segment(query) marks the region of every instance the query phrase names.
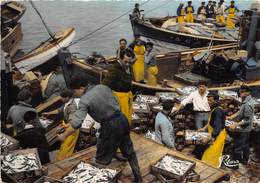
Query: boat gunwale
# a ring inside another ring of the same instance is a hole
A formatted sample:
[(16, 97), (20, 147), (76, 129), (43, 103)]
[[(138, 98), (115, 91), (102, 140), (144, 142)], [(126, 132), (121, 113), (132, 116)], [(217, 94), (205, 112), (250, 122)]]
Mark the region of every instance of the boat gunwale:
[(6, 27), (9, 28), (10, 32), (9, 30), (8, 34), (6, 34), (6, 36), (3, 37), (3, 39), (1, 35), (1, 44), (15, 31), (20, 27), (21, 27), (21, 23), (19, 22), (13, 27)]

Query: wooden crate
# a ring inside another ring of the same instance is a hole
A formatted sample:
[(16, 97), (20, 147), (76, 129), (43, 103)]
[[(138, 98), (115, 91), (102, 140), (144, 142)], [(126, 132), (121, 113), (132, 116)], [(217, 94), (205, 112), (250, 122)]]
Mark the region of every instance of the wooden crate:
[(169, 100), (173, 100), (179, 95), (177, 93), (173, 92), (157, 92), (156, 95), (161, 101)]
[[(30, 149), (16, 150), (11, 152), (11, 153), (8, 154), (20, 154), (24, 155), (29, 154), (35, 154), (38, 164), (39, 168), (37, 170), (33, 170), (21, 172), (13, 173), (7, 175), (9, 175), (13, 177), (18, 180), (20, 179), (24, 179), (28, 177), (35, 177), (42, 176), (43, 173), (48, 171), (42, 167), (40, 159), (38, 153), (37, 148), (32, 148)], [(2, 156), (1, 159), (3, 158)], [(1, 171), (3, 171), (2, 169)]]
[[(193, 145), (199, 144), (203, 144), (204, 139), (208, 138), (209, 134), (210, 133), (204, 132), (200, 132), (192, 130), (186, 130), (185, 133), (185, 144), (188, 144), (186, 145), (191, 144), (195, 144)], [(207, 137), (206, 138), (192, 139), (187, 139), (186, 137), (187, 133), (191, 133), (204, 134), (206, 135), (207, 133)]]
[(133, 111), (137, 113), (150, 113), (150, 108), (148, 104), (147, 103), (143, 103), (133, 102)]
[[(187, 176), (189, 172), (195, 168), (196, 164), (195, 162), (190, 160), (186, 159), (170, 154), (166, 154), (166, 155), (160, 158), (156, 163), (152, 165), (152, 172), (154, 172), (158, 174), (160, 174), (167, 177), (175, 179), (178, 181), (183, 181)], [(155, 165), (161, 161), (165, 156), (170, 156), (174, 158), (175, 159), (181, 160), (182, 161), (186, 161), (192, 163), (191, 165), (186, 171), (183, 175), (179, 175), (157, 167)]]
[(10, 136), (7, 135), (1, 132), (1, 136), (2, 136), (8, 139), (12, 144), (11, 144), (7, 146), (2, 146), (1, 144), (1, 151), (2, 153), (6, 153), (10, 152), (14, 150), (16, 150), (20, 148), (19, 143), (20, 142)]
[[(103, 166), (102, 167), (96, 164), (93, 164), (93, 162), (81, 160), (73, 166), (71, 167), (66, 171), (65, 172), (61, 179), (64, 180), (62, 179), (66, 176), (73, 170), (78, 166), (78, 164), (82, 162), (85, 163), (89, 164), (98, 168), (105, 168), (107, 167)], [(117, 168), (113, 169), (114, 170), (118, 171), (117, 172), (113, 179), (108, 183), (116, 183), (121, 174), (121, 169)]]
[(159, 97), (152, 95), (137, 95), (137, 99), (136, 97), (135, 102), (141, 103), (145, 103), (151, 106), (155, 105), (159, 103)]
[(35, 183), (47, 183), (45, 182), (52, 183), (62, 183), (62, 181), (57, 179), (52, 178), (45, 176), (42, 177), (34, 182)]

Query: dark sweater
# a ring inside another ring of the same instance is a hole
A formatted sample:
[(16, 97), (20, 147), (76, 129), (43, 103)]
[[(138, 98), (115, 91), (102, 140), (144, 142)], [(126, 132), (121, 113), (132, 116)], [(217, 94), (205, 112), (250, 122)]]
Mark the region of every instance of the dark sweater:
[(18, 140), (21, 147), (25, 149), (26, 148), (37, 148), (38, 152), (41, 162), (41, 164), (45, 164), (49, 162), (48, 145), (45, 135), (45, 130), (42, 128), (29, 128), (31, 129), (26, 129), (21, 132), (17, 137), (17, 141)]
[(117, 61), (110, 67), (107, 74), (102, 82), (102, 84), (106, 85), (116, 92), (127, 92), (131, 91), (132, 87), (132, 75), (127, 73), (124, 67)]
[(224, 130), (225, 126), (225, 116), (224, 112), (220, 107), (216, 107), (212, 113), (211, 115), (210, 124), (212, 126), (213, 130), (212, 137), (215, 138), (219, 135), (223, 128)]

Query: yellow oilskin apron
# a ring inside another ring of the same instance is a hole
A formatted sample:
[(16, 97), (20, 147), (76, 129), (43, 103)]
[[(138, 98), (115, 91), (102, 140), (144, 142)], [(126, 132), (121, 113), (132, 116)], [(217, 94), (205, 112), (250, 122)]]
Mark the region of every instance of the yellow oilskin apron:
[(225, 23), (225, 19), (223, 15), (216, 15), (216, 22), (221, 24)]
[(192, 10), (192, 7), (188, 7), (187, 9), (186, 22), (191, 23), (195, 22), (194, 21)]
[(136, 45), (134, 48), (134, 53), (136, 54), (137, 58), (136, 62), (133, 65), (133, 70), (134, 78), (136, 82), (139, 82), (144, 80), (144, 61), (145, 47), (142, 45)]
[(148, 67), (147, 72), (147, 84), (152, 86), (156, 86), (157, 85), (157, 81), (158, 67), (156, 66), (150, 66), (152, 67)]
[(185, 13), (185, 9), (181, 9), (181, 14), (182, 15), (178, 16), (177, 20), (179, 24), (182, 24), (184, 21)]
[(127, 92), (117, 92), (113, 91), (114, 94), (118, 100), (120, 107), (121, 112), (127, 117), (130, 127), (131, 125), (133, 109), (132, 107), (133, 103), (133, 96), (131, 91)]
[[(221, 166), (221, 162), (220, 159), (223, 153), (224, 146), (226, 137), (227, 134), (225, 129), (223, 129), (212, 144), (207, 148), (202, 157), (202, 161), (216, 168)], [(212, 134), (213, 130), (213, 129), (208, 121), (208, 132)], [(214, 110), (215, 110), (214, 108), (209, 117), (209, 122), (211, 119), (211, 115)]]
[(233, 19), (235, 16), (235, 7), (231, 8), (231, 6), (228, 11), (228, 15), (226, 23), (226, 27), (232, 29), (236, 28), (235, 27), (235, 24)]
[[(77, 129), (74, 133), (67, 137), (67, 138), (61, 145), (58, 153), (56, 158), (57, 160), (61, 160), (65, 159), (69, 157), (73, 154), (75, 148), (79, 135), (80, 129)], [(64, 113), (68, 105), (72, 102), (73, 102), (73, 99), (72, 99), (67, 103), (65, 104), (64, 109)], [(65, 128), (69, 127), (68, 126), (63, 120), (62, 122), (62, 126)], [(78, 107), (78, 103), (75, 100), (77, 99), (74, 99)]]

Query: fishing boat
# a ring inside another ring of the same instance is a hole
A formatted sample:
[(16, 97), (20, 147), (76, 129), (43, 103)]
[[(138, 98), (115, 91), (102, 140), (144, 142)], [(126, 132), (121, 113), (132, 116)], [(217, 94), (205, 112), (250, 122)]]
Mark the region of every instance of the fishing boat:
[(186, 23), (179, 25), (176, 21), (176, 17), (152, 18), (145, 18), (141, 19), (137, 18), (133, 18), (130, 14), (130, 19), (134, 35), (138, 35), (171, 43), (189, 47), (192, 48), (196, 48), (208, 46), (211, 41), (215, 45), (221, 44), (225, 44), (237, 42), (239, 33), (238, 29), (232, 30), (228, 29), (224, 27), (218, 27), (211, 23), (207, 23), (203, 24), (199, 23)]
[(10, 57), (13, 57), (18, 50), (21, 44), (23, 37), (21, 26), (21, 23), (17, 23), (16, 25), (7, 27), (2, 27), (1, 30), (1, 45), (2, 49), (10, 55)]
[[(171, 92), (176, 91), (177, 88), (181, 88), (191, 84), (178, 79), (178, 78), (174, 76), (178, 73), (178, 68), (180, 68), (182, 63), (190, 62), (194, 54), (202, 53), (208, 51), (208, 47), (200, 48), (190, 49), (189, 51), (161, 53), (157, 55), (157, 63), (159, 70), (157, 77), (159, 85), (155, 86), (151, 86), (143, 83), (132, 81), (133, 87), (133, 92), (140, 92), (146, 94), (152, 94), (156, 92)], [(110, 64), (116, 59), (110, 58), (107, 62), (99, 64), (89, 64), (85, 59), (81, 59), (72, 59), (69, 65), (64, 59), (60, 59), (65, 75), (67, 81), (74, 75), (81, 75), (87, 78), (91, 83), (96, 84), (100, 83), (104, 77)], [(236, 88), (240, 87), (241, 83), (225, 83), (220, 85), (218, 84), (211, 83), (210, 87), (215, 90), (219, 89)], [(209, 51), (221, 51), (238, 48), (236, 44), (227, 44), (225, 45), (221, 45), (213, 46)], [(248, 84), (253, 86), (260, 85), (260, 79), (256, 82), (248, 82)], [(201, 77), (200, 79), (205, 79)]]
[(6, 2), (1, 5), (1, 23), (3, 27), (11, 26), (16, 24), (21, 17), (22, 17), (26, 10), (26, 7), (22, 4), (18, 2), (14, 1), (9, 1), (11, 2)]
[(59, 49), (60, 49), (69, 45), (72, 41), (75, 35), (75, 30), (72, 26), (67, 28), (63, 29), (55, 33), (54, 34), (54, 39), (50, 37), (50, 38), (25, 55), (15, 60), (13, 60), (13, 62), (15, 66), (20, 72), (24, 73), (46, 62), (52, 58), (57, 55)]

